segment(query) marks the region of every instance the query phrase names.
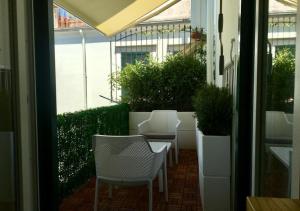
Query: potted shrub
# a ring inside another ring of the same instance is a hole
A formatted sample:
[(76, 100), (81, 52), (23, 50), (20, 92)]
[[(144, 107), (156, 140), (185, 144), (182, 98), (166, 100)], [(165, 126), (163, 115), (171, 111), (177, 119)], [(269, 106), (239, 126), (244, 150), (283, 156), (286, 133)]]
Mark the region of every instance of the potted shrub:
[(191, 37), (192, 39), (197, 41), (201, 41), (205, 42), (206, 40), (206, 33), (205, 35), (204, 31), (202, 27), (200, 30), (196, 27), (197, 28), (192, 29), (191, 33)]
[(193, 104), (197, 118), (196, 125), (196, 140), (199, 168), (199, 180), (202, 202), (204, 211), (215, 210), (221, 210), (223, 211), (230, 210), (230, 195), (231, 151), (231, 143), (230, 139), (232, 120), (232, 97), (227, 88), (221, 88), (211, 85), (206, 85), (198, 91), (193, 100)]
[(191, 37), (192, 39), (196, 40), (200, 40), (201, 39), (201, 35), (203, 32), (202, 28), (200, 32), (197, 27), (193, 29), (192, 28)]

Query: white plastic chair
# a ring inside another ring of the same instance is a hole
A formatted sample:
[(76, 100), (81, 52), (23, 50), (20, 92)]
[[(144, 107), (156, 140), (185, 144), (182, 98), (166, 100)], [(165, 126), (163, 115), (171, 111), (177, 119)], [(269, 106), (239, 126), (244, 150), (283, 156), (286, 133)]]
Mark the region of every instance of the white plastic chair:
[(267, 111), (266, 114), (266, 129), (265, 129), (267, 141), (272, 143), (273, 144), (290, 144), (292, 143), (293, 135), (293, 115), (291, 114), (287, 114), (281, 111)]
[(150, 115), (149, 119), (146, 120), (138, 124), (138, 134), (143, 135), (149, 140), (147, 141), (164, 141), (171, 142), (173, 146), (175, 149), (175, 156), (176, 164), (178, 164), (178, 157), (179, 153), (178, 142), (177, 132), (178, 128), (181, 123), (181, 122), (178, 118), (176, 110), (153, 110)]
[(149, 144), (142, 135), (128, 136), (117, 136), (95, 135), (93, 137), (93, 148), (95, 157), (96, 173), (96, 181), (95, 194), (94, 211), (97, 211), (98, 199), (98, 190), (101, 182), (109, 184), (109, 193), (111, 198), (111, 185), (138, 185), (147, 184), (149, 192), (149, 211), (152, 211), (152, 182), (158, 174), (160, 170), (162, 170), (165, 196), (165, 200), (168, 201), (167, 173), (166, 164), (166, 157), (167, 151), (166, 147), (158, 152), (153, 152)]

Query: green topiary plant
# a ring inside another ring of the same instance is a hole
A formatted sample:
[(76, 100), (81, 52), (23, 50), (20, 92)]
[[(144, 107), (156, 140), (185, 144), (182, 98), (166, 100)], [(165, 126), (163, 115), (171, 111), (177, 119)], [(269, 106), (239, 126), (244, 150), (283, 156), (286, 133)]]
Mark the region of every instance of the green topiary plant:
[(213, 85), (207, 85), (200, 89), (199, 90), (193, 99), (193, 104), (198, 121), (198, 128), (202, 131), (204, 135), (227, 135), (231, 134), (232, 122), (232, 96), (226, 88), (220, 88)]

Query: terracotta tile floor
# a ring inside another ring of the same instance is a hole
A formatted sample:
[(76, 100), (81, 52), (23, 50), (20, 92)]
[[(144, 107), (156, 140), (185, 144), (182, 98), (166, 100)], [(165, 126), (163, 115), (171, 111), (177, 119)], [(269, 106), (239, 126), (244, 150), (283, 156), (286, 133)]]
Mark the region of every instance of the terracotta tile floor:
[[(168, 168), (169, 203), (165, 202), (163, 193), (159, 193), (158, 188), (158, 183), (157, 178), (154, 183), (153, 194), (153, 211), (166, 211), (170, 210), (175, 211), (202, 211), (201, 206), (198, 182), (197, 157), (195, 150), (180, 150), (179, 164)], [(98, 206), (98, 210), (105, 211), (146, 211), (148, 206), (148, 192), (146, 186), (134, 187), (121, 187), (113, 190), (112, 200), (108, 198), (108, 189), (106, 185), (102, 185), (100, 189), (100, 193)], [(60, 206), (60, 211), (89, 211), (93, 210), (95, 178), (93, 178), (74, 193), (63, 200)]]

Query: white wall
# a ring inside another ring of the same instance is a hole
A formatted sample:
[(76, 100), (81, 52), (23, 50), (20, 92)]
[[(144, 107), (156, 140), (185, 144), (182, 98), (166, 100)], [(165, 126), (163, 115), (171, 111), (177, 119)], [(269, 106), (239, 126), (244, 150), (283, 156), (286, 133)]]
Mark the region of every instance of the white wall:
[[(102, 98), (99, 95), (111, 98), (111, 85), (109, 81), (110, 73), (121, 70), (121, 52), (139, 51), (143, 50), (150, 52), (153, 57), (158, 57), (158, 61), (163, 61), (167, 55), (167, 50), (184, 50), (182, 43), (189, 42), (190, 37), (186, 36), (184, 41), (184, 34), (175, 33), (171, 43), (167, 41), (168, 38), (165, 34), (164, 38), (157, 37), (155, 35), (151, 36), (151, 40), (136, 41), (132, 40), (114, 42), (114, 38), (110, 47), (110, 40), (100, 35), (100, 33), (92, 29), (82, 29), (82, 35), (79, 30), (73, 29), (71, 30), (59, 30), (55, 31), (55, 50), (57, 109), (58, 113), (72, 112), (96, 107), (112, 105), (110, 101)], [(85, 106), (85, 96), (84, 67), (86, 67), (87, 83), (87, 108)], [(121, 91), (113, 92), (113, 100), (120, 100)], [(86, 66), (84, 60), (84, 50), (82, 41), (84, 36), (85, 43), (85, 50)], [(112, 61), (109, 59), (112, 53)]]
[(197, 27), (199, 28), (203, 28), (205, 32), (206, 30), (207, 32), (207, 0), (191, 0), (191, 24), (193, 28)]
[(214, 66), (213, 64), (214, 58), (213, 54), (214, 50), (214, 36), (215, 26), (216, 28), (214, 21), (215, 17), (214, 12), (214, 5), (215, 1), (213, 0), (207, 2), (207, 58), (207, 81), (208, 83), (212, 83), (214, 82), (213, 77), (214, 79), (213, 74)]
[(238, 29), (239, 9), (239, 0), (224, 0), (223, 3), (224, 23), (223, 34), (222, 38), (223, 38), (224, 53), (225, 61), (225, 67), (231, 60), (230, 61), (231, 44), (231, 40), (234, 39), (236, 40), (236, 43), (233, 49), (233, 56), (237, 55), (237, 48), (236, 50), (238, 39)]
[[(238, 52), (238, 32), (239, 4), (239, 0), (224, 0), (223, 3), (223, 17), (224, 17), (222, 38), (223, 44), (224, 56), (225, 64), (224, 62), (225, 67), (230, 63), (231, 41), (233, 39), (235, 39), (235, 44), (233, 50), (233, 57), (235, 58)], [(213, 67), (212, 63), (214, 59), (213, 56), (213, 42), (215, 42), (215, 46), (216, 50), (215, 59), (216, 64), (215, 68), (215, 84), (219, 86), (223, 86), (223, 78), (219, 74), (219, 67), (220, 45), (218, 29), (218, 16), (220, 12), (220, 6), (218, 0), (208, 1), (208, 63), (208, 70), (209, 74), (208, 81), (210, 82), (214, 82), (212, 76), (209, 75), (213, 73), (212, 72), (214, 67)]]
[(56, 70), (57, 113), (71, 112), (97, 107), (111, 105), (110, 101), (104, 99), (98, 96), (103, 95), (110, 98), (110, 83), (108, 79), (110, 74), (110, 42), (94, 30), (83, 30), (83, 35), (86, 43), (85, 47), (86, 57), (87, 91), (87, 108), (85, 106), (84, 59), (84, 52), (82, 42), (82, 35), (77, 31), (72, 30), (68, 31), (55, 31), (55, 48)]
[(82, 48), (81, 44), (70, 44), (66, 45), (55, 45), (56, 69), (56, 78), (57, 100), (57, 108), (59, 113), (66, 111), (73, 111), (80, 110), (84, 108), (83, 78), (83, 74), (82, 67), (83, 69), (82, 54)]
[[(181, 124), (178, 130), (178, 144), (180, 149), (196, 149), (196, 142), (195, 135), (196, 137), (195, 129), (195, 125), (194, 112), (178, 112), (178, 117), (181, 121)], [(137, 125), (150, 117), (151, 112), (130, 112), (129, 119), (129, 124), (130, 134), (132, 135), (137, 134)]]
[(88, 102), (89, 108), (97, 107), (103, 105), (108, 104), (108, 101), (104, 99), (99, 97), (99, 94), (110, 97), (110, 85), (109, 81), (110, 69), (110, 64), (109, 60), (110, 56), (110, 46), (109, 41), (105, 43), (87, 43), (86, 49), (87, 55), (87, 74), (88, 96)]

